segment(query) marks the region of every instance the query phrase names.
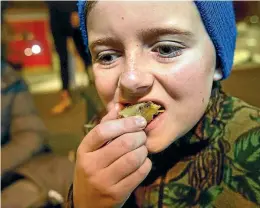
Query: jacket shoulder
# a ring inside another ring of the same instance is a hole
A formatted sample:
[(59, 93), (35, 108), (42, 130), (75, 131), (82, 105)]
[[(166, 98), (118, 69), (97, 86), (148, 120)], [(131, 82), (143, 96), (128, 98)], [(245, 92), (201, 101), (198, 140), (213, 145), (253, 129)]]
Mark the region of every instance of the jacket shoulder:
[(249, 131), (251, 129), (256, 128), (260, 128), (260, 108), (251, 105), (238, 98), (234, 97), (232, 97), (233, 106), (232, 110), (232, 114), (233, 114), (230, 120), (230, 121), (227, 122), (226, 129), (228, 132), (232, 132), (233, 136), (233, 137), (237, 137), (245, 132)]

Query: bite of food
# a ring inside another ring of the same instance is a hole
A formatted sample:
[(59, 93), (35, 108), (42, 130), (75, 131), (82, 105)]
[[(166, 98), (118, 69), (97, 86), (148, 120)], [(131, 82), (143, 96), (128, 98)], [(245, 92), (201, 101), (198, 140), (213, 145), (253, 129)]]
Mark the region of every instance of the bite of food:
[(148, 124), (150, 122), (159, 115), (159, 114), (164, 112), (166, 110), (162, 106), (151, 101), (147, 101), (149, 102), (143, 102), (135, 104), (127, 105), (126, 105), (124, 109), (119, 112), (119, 118), (126, 118), (132, 116), (141, 116), (145, 118)]

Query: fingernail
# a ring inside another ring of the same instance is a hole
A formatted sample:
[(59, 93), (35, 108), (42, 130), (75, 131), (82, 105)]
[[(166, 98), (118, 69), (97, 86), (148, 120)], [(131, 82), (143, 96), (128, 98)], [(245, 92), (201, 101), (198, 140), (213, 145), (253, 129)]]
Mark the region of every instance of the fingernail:
[(142, 127), (146, 126), (147, 123), (145, 118), (140, 116), (136, 116), (135, 119), (136, 125), (140, 126), (138, 127)]

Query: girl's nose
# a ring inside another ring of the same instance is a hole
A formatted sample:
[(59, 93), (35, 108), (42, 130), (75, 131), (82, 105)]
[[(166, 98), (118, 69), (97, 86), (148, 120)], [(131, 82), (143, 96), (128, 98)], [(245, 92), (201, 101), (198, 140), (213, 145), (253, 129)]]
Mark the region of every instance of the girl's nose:
[(134, 70), (132, 71), (127, 71), (123, 73), (122, 74), (120, 78), (119, 85), (120, 91), (120, 95), (121, 95), (123, 100), (127, 100), (132, 98), (135, 97), (142, 97), (146, 95), (151, 89), (154, 82), (154, 78), (150, 73)]

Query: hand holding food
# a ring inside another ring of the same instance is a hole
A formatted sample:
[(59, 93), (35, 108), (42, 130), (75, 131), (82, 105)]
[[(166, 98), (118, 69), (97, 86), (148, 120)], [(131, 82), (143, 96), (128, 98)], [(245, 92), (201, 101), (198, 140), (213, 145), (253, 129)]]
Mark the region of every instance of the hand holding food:
[(147, 157), (148, 152), (145, 146), (146, 139), (146, 135), (143, 130), (147, 123), (143, 117), (139, 116), (133, 116), (126, 118), (117, 119), (118, 111), (114, 109), (103, 119), (101, 123), (91, 130), (83, 140), (77, 151), (77, 157), (76, 168), (74, 178), (73, 191), (75, 207), (84, 208), (92, 208), (121, 207), (130, 195), (133, 190), (145, 179), (151, 168), (151, 162)]

